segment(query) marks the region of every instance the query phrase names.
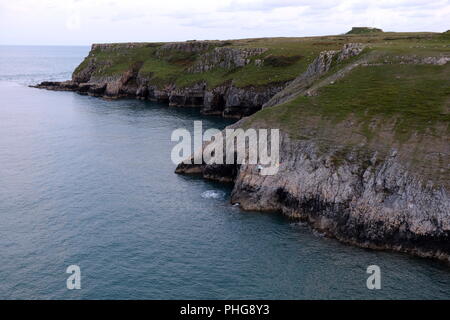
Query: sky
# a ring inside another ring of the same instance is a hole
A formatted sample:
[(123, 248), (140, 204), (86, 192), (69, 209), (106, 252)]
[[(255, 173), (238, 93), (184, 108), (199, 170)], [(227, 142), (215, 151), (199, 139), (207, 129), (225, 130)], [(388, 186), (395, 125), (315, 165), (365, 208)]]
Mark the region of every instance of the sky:
[(386, 31), (408, 32), (419, 31), (443, 32), (450, 29), (450, 0), (297, 0), (167, 0), (161, 1), (125, 0), (0, 0), (0, 44), (17, 45), (89, 45), (93, 43), (173, 41), (212, 39), (229, 39), (282, 36), (287, 37), (313, 36), (345, 33), (354, 26), (365, 26), (381, 28)]

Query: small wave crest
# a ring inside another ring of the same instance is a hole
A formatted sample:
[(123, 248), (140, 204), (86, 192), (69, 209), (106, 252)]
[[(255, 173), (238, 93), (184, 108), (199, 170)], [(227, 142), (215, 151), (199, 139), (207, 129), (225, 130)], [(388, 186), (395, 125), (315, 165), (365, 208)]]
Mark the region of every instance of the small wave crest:
[(225, 192), (218, 190), (207, 190), (201, 194), (201, 197), (205, 199), (224, 199), (225, 197)]

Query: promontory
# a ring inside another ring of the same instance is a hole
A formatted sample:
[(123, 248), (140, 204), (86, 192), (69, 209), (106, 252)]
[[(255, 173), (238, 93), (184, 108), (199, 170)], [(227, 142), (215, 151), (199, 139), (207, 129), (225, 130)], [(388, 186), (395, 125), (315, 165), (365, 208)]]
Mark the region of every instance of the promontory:
[(94, 44), (89, 54), (74, 72), (71, 80), (60, 82), (43, 82), (36, 87), (57, 90), (64, 90), (108, 98), (129, 97), (163, 102), (172, 107), (199, 107), (203, 114), (237, 118), (234, 128), (279, 128), (281, 133), (279, 173), (271, 176), (260, 175), (256, 166), (248, 164), (234, 165), (180, 164), (175, 172), (200, 174), (205, 178), (234, 183), (231, 201), (240, 204), (242, 209), (277, 212), (308, 223), (311, 227), (343, 242), (372, 249), (388, 249), (448, 261), (450, 257), (450, 62), (450, 33), (393, 33), (371, 28), (355, 28), (345, 35), (295, 38), (271, 38), (151, 43)]

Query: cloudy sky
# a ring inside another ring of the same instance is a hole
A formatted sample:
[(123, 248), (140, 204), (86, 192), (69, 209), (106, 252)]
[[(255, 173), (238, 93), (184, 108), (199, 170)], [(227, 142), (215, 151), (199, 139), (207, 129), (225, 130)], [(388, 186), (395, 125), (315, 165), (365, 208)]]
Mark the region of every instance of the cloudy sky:
[(195, 39), (228, 39), (258, 37), (323, 35), (344, 33), (354, 26), (370, 26), (379, 27), (387, 31), (431, 31), (440, 32), (450, 29), (450, 0), (299, 0), (162, 0), (158, 1), (128, 0), (0, 0), (0, 44), (18, 44), (85, 45), (93, 43), (139, 41), (173, 41)]

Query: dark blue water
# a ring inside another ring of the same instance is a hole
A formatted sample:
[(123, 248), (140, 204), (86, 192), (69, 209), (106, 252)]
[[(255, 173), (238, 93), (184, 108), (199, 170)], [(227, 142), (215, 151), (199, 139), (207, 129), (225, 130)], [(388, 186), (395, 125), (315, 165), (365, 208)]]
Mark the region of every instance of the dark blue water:
[[(230, 187), (174, 174), (175, 165), (169, 160), (173, 144), (170, 140), (171, 131), (182, 126), (192, 130), (194, 120), (203, 119), (205, 127), (223, 128), (228, 122), (218, 118), (200, 116), (197, 110), (173, 108), (154, 103), (130, 100), (108, 101), (67, 92), (54, 92), (29, 88), (24, 85), (46, 79), (68, 79), (73, 69), (88, 52), (88, 47), (0, 47), (0, 299), (87, 299), (147, 299), (270, 298), (274, 299), (379, 298), (450, 298), (450, 269), (441, 263), (394, 253), (370, 251), (344, 245), (316, 234), (307, 227), (291, 222), (278, 215), (243, 212), (229, 204)], [(382, 290), (371, 291), (366, 288), (366, 267), (373, 264), (380, 265), (382, 273)], [(65, 269), (72, 264), (80, 265), (82, 275), (81, 290), (67, 290)], [(215, 190), (216, 198), (207, 196), (209, 190)]]

